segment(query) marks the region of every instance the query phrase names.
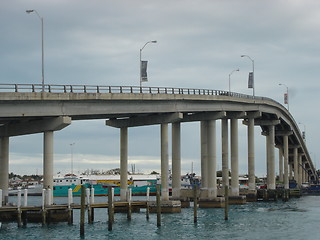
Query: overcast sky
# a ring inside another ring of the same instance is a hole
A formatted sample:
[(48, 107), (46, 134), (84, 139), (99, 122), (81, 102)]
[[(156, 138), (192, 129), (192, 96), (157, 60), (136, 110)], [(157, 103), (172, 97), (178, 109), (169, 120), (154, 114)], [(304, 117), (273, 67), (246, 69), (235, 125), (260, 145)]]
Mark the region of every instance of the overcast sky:
[[(27, 14), (26, 9), (35, 9), (44, 19), (45, 77), (45, 84), (74, 84), (139, 86), (139, 50), (149, 40), (157, 40), (157, 44), (147, 44), (142, 53), (142, 58), (149, 61), (148, 68), (149, 81), (144, 86), (199, 88), (228, 90), (228, 76), (234, 70), (240, 67), (240, 72), (234, 72), (231, 77), (231, 91), (252, 95), (252, 89), (247, 88), (248, 72), (252, 70), (251, 61), (247, 58), (240, 58), (242, 54), (249, 55), (255, 62), (255, 92), (257, 96), (269, 97), (283, 104), (283, 95), (287, 88), (278, 84), (288, 85), (290, 110), (302, 131), (306, 128), (307, 145), (317, 167), (320, 167), (319, 137), (320, 41), (320, 0), (272, 0), (264, 1), (236, 0), (232, 1), (204, 0), (163, 0), (159, 1), (143, 0), (107, 0), (103, 1), (65, 0), (44, 1), (40, 0), (13, 0), (0, 2), (0, 83), (41, 83), (41, 27), (40, 20), (35, 13)], [(70, 172), (71, 164), (71, 147), (73, 152), (74, 172), (89, 168), (106, 170), (112, 168), (119, 167), (119, 129), (105, 126), (104, 120), (76, 122), (55, 134), (55, 171)], [(148, 126), (129, 129), (129, 166), (136, 163), (136, 169), (149, 173), (153, 170), (160, 171), (160, 126)], [(10, 171), (20, 174), (42, 173), (42, 133), (34, 135), (10, 138)], [(191, 172), (192, 162), (196, 173), (200, 175), (200, 123), (183, 123), (182, 128), (182, 173)], [(261, 134), (261, 129), (256, 126), (256, 174), (266, 176), (265, 149), (265, 138)], [(246, 127), (239, 122), (239, 143), (240, 173), (247, 173), (247, 146)], [(218, 167), (221, 168), (220, 122), (218, 124)]]

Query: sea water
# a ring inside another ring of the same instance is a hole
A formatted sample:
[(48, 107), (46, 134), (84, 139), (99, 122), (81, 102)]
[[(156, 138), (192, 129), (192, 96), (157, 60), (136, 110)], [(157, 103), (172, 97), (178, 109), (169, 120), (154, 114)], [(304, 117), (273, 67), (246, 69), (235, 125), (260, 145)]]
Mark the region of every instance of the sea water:
[[(108, 231), (107, 209), (95, 209), (95, 219), (93, 224), (88, 224), (86, 219), (85, 230), (85, 239), (138, 239), (136, 240), (160, 239), (248, 239), (252, 240), (287, 239), (293, 240), (298, 239), (309, 240), (320, 239), (320, 196), (306, 196), (301, 198), (291, 199), (287, 202), (260, 202), (248, 203), (244, 205), (238, 205), (230, 206), (229, 216), (229, 220), (224, 220), (224, 209), (198, 209), (198, 222), (195, 224), (193, 220), (193, 207), (182, 209), (182, 213), (168, 214), (162, 214), (161, 219), (161, 227), (157, 227), (156, 214), (150, 214), (150, 219), (146, 220), (145, 208), (139, 213), (132, 213), (132, 220), (128, 221), (126, 213), (116, 213), (112, 231)], [(0, 232), (0, 239), (8, 240), (19, 239), (27, 240), (30, 239), (57, 239), (61, 240), (74, 239), (80, 239), (79, 210), (74, 210), (74, 221), (73, 225), (69, 225), (65, 222), (43, 226), (37, 223), (28, 223), (26, 227), (18, 228), (16, 223), (3, 223)], [(41, 201), (41, 197), (29, 197), (29, 205), (40, 205)], [(55, 203), (67, 203), (67, 198), (55, 198)], [(106, 197), (96, 197), (94, 202), (107, 202)], [(80, 198), (75, 198), (75, 202), (79, 202)]]

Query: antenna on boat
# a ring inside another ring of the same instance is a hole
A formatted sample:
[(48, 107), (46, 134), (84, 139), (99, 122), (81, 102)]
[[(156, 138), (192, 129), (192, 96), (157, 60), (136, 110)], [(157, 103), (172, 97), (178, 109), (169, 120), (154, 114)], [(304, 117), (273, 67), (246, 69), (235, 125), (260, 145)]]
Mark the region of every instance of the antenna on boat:
[(73, 176), (73, 147), (75, 143), (71, 143), (70, 145), (71, 151), (71, 173)]
[(191, 173), (193, 173), (193, 161), (191, 164)]

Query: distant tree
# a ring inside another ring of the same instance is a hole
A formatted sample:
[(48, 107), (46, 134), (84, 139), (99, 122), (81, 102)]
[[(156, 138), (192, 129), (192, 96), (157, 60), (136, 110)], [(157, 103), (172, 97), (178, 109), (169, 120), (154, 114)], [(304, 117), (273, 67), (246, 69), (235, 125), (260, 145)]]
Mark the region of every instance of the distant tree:
[(12, 172), (10, 173), (9, 174), (9, 179), (16, 178), (14, 177), (23, 178), (19, 175), (15, 174)]
[(159, 175), (159, 173), (155, 171), (153, 171), (149, 174)]

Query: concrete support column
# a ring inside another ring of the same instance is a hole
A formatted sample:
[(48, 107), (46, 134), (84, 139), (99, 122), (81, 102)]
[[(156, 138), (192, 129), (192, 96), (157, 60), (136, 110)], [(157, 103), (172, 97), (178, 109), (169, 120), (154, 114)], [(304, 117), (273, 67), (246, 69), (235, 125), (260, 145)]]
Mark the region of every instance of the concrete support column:
[(208, 127), (207, 121), (201, 121), (201, 188), (203, 189), (207, 189), (208, 187), (208, 178), (207, 180), (208, 164), (207, 162), (208, 158), (208, 148), (207, 137)]
[(208, 199), (212, 199), (217, 197), (217, 187), (216, 166), (216, 121), (214, 120), (209, 120), (208, 122), (207, 129), (208, 127), (207, 144), (208, 161), (207, 163), (208, 189)]
[(293, 150), (294, 156), (294, 163), (293, 161), (294, 167), (293, 165), (294, 169), (294, 179), (296, 182), (297, 184), (298, 182), (298, 149), (296, 146)]
[(43, 184), (43, 188), (53, 190), (53, 169), (54, 171), (53, 164), (53, 156), (54, 136), (54, 132), (52, 131), (46, 131), (45, 133), (44, 131), (43, 152), (43, 175), (44, 173), (43, 180), (44, 178)]
[(228, 119), (221, 119), (222, 140), (222, 185), (224, 190), (225, 188), (225, 186), (229, 186), (229, 175), (228, 156)]
[(303, 178), (302, 181), (303, 183), (307, 182), (306, 177), (305, 165), (303, 162), (302, 167), (303, 165), (302, 170), (302, 174)]
[(231, 132), (231, 196), (239, 196), (239, 169), (238, 164), (239, 166), (238, 159), (238, 120), (236, 119), (232, 119), (230, 120)]
[(165, 201), (169, 200), (169, 196), (168, 179), (169, 164), (168, 151), (168, 123), (164, 123), (162, 124), (161, 125), (161, 198), (164, 202)]
[(180, 199), (181, 181), (181, 127), (180, 122), (175, 122), (177, 123), (172, 123), (172, 197), (175, 199)]
[(285, 189), (289, 189), (289, 179), (288, 166), (289, 168), (288, 159), (288, 136), (283, 136), (283, 141), (284, 147), (283, 145), (284, 153), (284, 171), (283, 175), (284, 187)]
[(293, 178), (293, 165), (290, 161), (289, 166), (289, 179), (292, 180)]
[(248, 133), (248, 177), (249, 179), (248, 180), (249, 190), (255, 190), (256, 186), (255, 179), (255, 162), (254, 143), (254, 120), (255, 119), (252, 118), (248, 119), (248, 130), (247, 135)]
[(281, 182), (285, 181), (283, 179), (283, 147), (279, 147), (279, 181)]
[(1, 137), (0, 140), (0, 189), (2, 189), (2, 199), (0, 199), (4, 204), (7, 204), (8, 202), (8, 194), (9, 180), (8, 176), (9, 172), (9, 137)]
[(302, 154), (299, 154), (298, 157), (298, 187), (300, 188), (302, 184), (302, 170), (303, 172), (302, 167)]
[(122, 201), (126, 201), (127, 195), (126, 195), (128, 187), (128, 129), (127, 127), (124, 127), (120, 128), (120, 200)]
[(267, 138), (267, 188), (273, 190), (275, 189), (275, 151), (275, 127), (276, 126), (272, 125), (267, 128), (269, 128), (269, 132)]

